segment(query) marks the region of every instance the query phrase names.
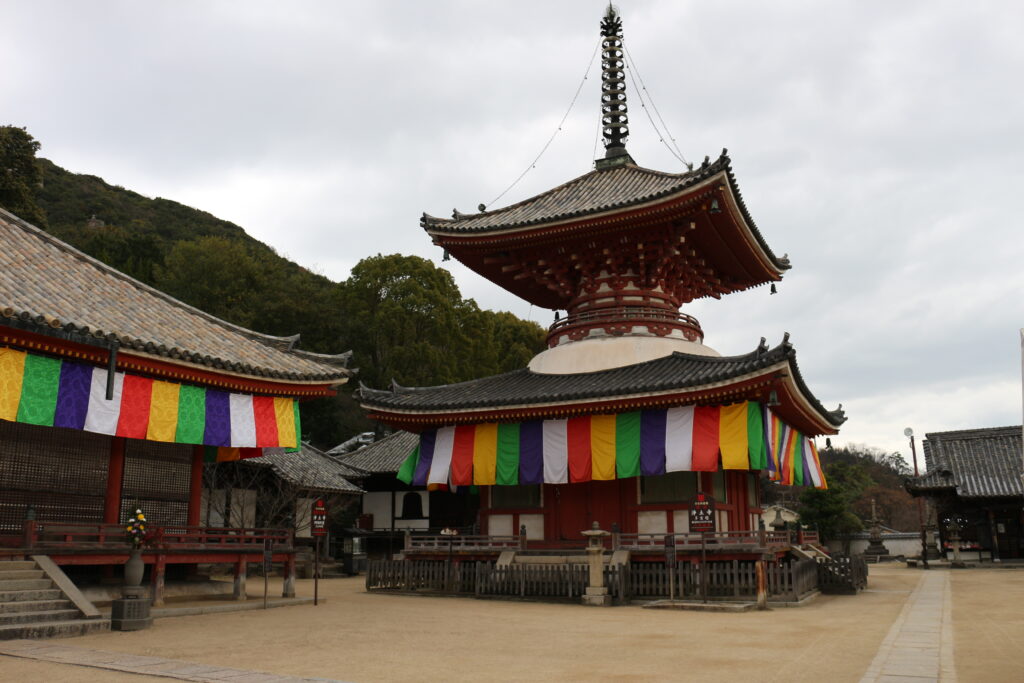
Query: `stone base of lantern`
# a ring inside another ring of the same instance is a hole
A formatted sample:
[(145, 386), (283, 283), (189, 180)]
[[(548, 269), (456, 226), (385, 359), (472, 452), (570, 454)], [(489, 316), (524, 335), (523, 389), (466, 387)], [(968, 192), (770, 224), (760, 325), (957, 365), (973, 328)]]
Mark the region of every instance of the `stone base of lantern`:
[(124, 587), (124, 597), (111, 601), (111, 630), (127, 631), (142, 630), (152, 625), (151, 606), (151, 599), (145, 595), (145, 590), (138, 586)]
[(582, 597), (582, 604), (590, 606), (611, 606), (612, 600), (607, 587), (588, 587), (585, 593)]

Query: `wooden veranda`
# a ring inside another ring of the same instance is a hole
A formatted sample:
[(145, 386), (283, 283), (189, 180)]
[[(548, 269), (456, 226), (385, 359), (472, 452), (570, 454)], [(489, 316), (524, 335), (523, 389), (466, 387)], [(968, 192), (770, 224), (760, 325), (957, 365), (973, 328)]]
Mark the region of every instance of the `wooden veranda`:
[[(239, 599), (245, 599), (245, 579), (248, 565), (265, 561), (265, 551), (270, 553), (271, 562), (282, 567), (284, 576), (283, 597), (295, 597), (295, 554), (294, 532), (289, 529), (208, 528), (199, 526), (151, 526), (149, 541), (141, 552), (144, 563), (149, 567), (153, 605), (163, 605), (165, 579), (168, 565), (227, 564), (232, 566), (234, 575), (234, 596)], [(60, 566), (116, 566), (125, 564), (132, 552), (122, 524), (47, 522), (29, 520), (24, 522), (20, 538), (7, 537), (5, 547), (0, 548), (0, 559), (23, 559), (36, 555), (46, 555)]]

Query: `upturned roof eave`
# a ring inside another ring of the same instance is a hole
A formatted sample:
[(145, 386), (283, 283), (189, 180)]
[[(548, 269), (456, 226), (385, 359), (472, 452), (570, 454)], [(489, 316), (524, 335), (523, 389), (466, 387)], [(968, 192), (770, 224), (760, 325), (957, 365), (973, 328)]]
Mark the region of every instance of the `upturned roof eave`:
[(681, 183), (663, 191), (639, 196), (634, 199), (585, 210), (567, 212), (524, 221), (511, 221), (484, 227), (460, 227), (460, 225), (485, 216), (512, 212), (571, 186), (608, 171), (592, 171), (557, 187), (517, 203), (490, 213), (460, 214), (454, 219), (445, 219), (423, 214), (421, 225), (436, 243), (451, 247), (455, 246), (451, 239), (464, 243), (499, 239), (504, 237), (521, 239), (524, 234), (538, 233), (552, 228), (614, 217), (619, 214), (671, 202), (725, 180), (740, 215), (743, 230), (749, 235), (763, 259), (775, 271), (770, 280), (777, 280), (792, 266), (787, 259), (777, 257), (767, 243), (747, 209), (725, 149), (719, 159), (695, 171), (684, 174), (671, 174), (635, 166), (636, 170), (664, 177), (677, 177)]

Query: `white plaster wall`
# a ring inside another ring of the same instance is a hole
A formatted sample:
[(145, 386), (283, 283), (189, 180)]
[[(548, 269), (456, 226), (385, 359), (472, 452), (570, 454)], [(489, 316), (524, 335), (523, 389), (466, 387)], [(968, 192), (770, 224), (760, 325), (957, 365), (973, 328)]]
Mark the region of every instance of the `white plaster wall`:
[(226, 489), (217, 489), (212, 491), (208, 489), (203, 489), (201, 497), (201, 505), (200, 524), (205, 527), (220, 528), (225, 526), (224, 522), (223, 513), (225, 507), (226, 493)]
[[(916, 535), (910, 538), (889, 538), (883, 535), (882, 541), (891, 556), (902, 555), (908, 557), (920, 555), (921, 549), (920, 537)], [(869, 543), (868, 539), (858, 539), (851, 541), (850, 551), (852, 555), (863, 554)], [(843, 544), (841, 540), (829, 540), (826, 547), (833, 552), (842, 552)]]
[(488, 517), (488, 534), (494, 536), (508, 536), (513, 535), (513, 518), (511, 514), (493, 514)]
[(700, 343), (677, 338), (663, 337), (622, 336), (591, 338), (565, 343), (541, 352), (530, 361), (529, 369), (534, 372), (546, 374), (568, 374), (588, 372), (630, 365), (667, 356), (675, 352), (707, 356), (720, 356), (718, 352)]
[(396, 517), (395, 524), (395, 529), (425, 529), (429, 528), (429, 493), (426, 491), (419, 491), (415, 494), (420, 495), (422, 512), (425, 518), (420, 519), (397, 519), (397, 516), (401, 514), (403, 498), (407, 492), (400, 492), (396, 493), (395, 512)]
[(521, 514), (519, 517), (520, 525), (526, 526), (526, 535), (528, 540), (544, 540), (544, 518), (543, 514)]
[(666, 511), (662, 510), (638, 511), (638, 532), (642, 534), (663, 534), (668, 532)]
[(723, 510), (715, 510), (717, 531), (722, 532), (728, 531), (730, 530), (728, 522), (728, 513)]
[(673, 514), (673, 521), (675, 533), (689, 533), (689, 510), (676, 510)]
[(233, 528), (251, 528), (255, 526), (257, 492), (254, 490), (233, 488), (231, 491), (231, 498), (229, 526)]
[(314, 498), (305, 498), (301, 497), (296, 499), (295, 504), (295, 515), (296, 537), (305, 538), (311, 538), (311, 521), (312, 505), (315, 500)]
[[(365, 514), (369, 514), (373, 515), (373, 524), (374, 528), (382, 528), (386, 529), (391, 527), (391, 508), (392, 492), (369, 492), (363, 494), (361, 511)], [(400, 503), (400, 495), (395, 494), (396, 506)]]
[(772, 529), (771, 524), (776, 518), (776, 510), (781, 510), (781, 516), (784, 522), (794, 522), (798, 520), (799, 516), (797, 513), (787, 508), (775, 505), (773, 505), (764, 509), (760, 516), (768, 530)]

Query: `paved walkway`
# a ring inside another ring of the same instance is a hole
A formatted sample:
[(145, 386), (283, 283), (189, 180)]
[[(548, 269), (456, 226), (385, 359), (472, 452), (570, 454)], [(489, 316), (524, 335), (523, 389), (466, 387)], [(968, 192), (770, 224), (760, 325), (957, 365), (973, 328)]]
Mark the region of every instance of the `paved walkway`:
[(13, 640), (0, 642), (0, 656), (5, 655), (43, 661), (188, 681), (226, 683), (308, 683), (312, 681), (319, 683), (339, 683), (328, 679), (298, 678), (254, 671), (198, 664), (184, 661), (157, 657), (136, 655), (61, 645), (53, 641)]
[(951, 683), (957, 680), (953, 658), (952, 603), (949, 572), (941, 570), (923, 571), (918, 583), (879, 649), (872, 663), (860, 683)]

